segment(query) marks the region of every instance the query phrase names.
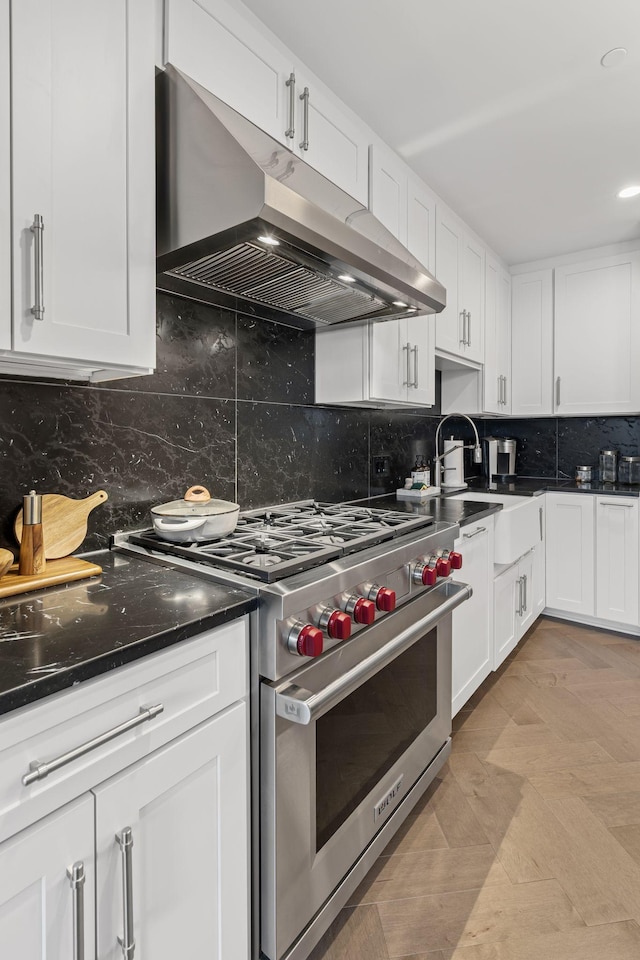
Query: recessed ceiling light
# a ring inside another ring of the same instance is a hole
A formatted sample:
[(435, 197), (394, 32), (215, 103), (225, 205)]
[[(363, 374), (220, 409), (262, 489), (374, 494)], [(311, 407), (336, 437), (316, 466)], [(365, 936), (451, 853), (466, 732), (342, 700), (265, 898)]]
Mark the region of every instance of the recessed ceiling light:
[(257, 237), (258, 241), (262, 242), (268, 245), (275, 246), (279, 245), (280, 241), (271, 236), (266, 235), (262, 235)]
[(394, 306), (407, 308), (407, 304), (401, 301), (397, 300), (392, 302)]
[(412, 312), (416, 312), (417, 310), (418, 309), (414, 306), (411, 306), (407, 309)]
[(640, 194), (640, 185), (633, 185), (622, 189), (618, 192), (617, 197), (622, 199), (631, 198), (636, 196)]
[(341, 274), (343, 275), (339, 275), (338, 279), (344, 282), (349, 283), (354, 283), (356, 279), (351, 276), (346, 274)]
[(607, 68), (614, 67), (623, 62), (627, 54), (627, 49), (623, 47), (616, 47), (605, 53), (601, 58), (600, 62), (603, 67)]

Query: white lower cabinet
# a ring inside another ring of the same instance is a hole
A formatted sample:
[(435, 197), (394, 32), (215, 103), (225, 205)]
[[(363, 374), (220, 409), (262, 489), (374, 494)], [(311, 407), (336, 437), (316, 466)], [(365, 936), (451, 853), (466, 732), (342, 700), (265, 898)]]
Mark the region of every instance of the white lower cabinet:
[(493, 561), (493, 532), (494, 518), (492, 516), (465, 526), (455, 544), (454, 549), (463, 555), (463, 567), (459, 577), (473, 588), (472, 597), (453, 612), (452, 619), (452, 716), (457, 713), (492, 670), (492, 638), (491, 581)]
[[(178, 955), (216, 960), (247, 960), (250, 951), (247, 618), (215, 629), (0, 719), (0, 758), (8, 816), (0, 817), (1, 828), (9, 821), (26, 825), (0, 844), (0, 956), (32, 960), (69, 960), (80, 957), (103, 960), (121, 960), (135, 940), (135, 960), (174, 960)], [(87, 699), (103, 714), (102, 734), (130, 718), (129, 688), (137, 692), (139, 712), (161, 704), (162, 711), (99, 745), (89, 733), (95, 718), (86, 714)], [(75, 863), (83, 864), (84, 954), (74, 942), (74, 891), (67, 871)], [(24, 774), (32, 778), (30, 760), (48, 762), (75, 753), (43, 778), (24, 785)], [(43, 816), (57, 798), (75, 798)], [(56, 731), (57, 747), (53, 751), (48, 727)], [(71, 727), (64, 722), (69, 708), (74, 717)]]
[[(96, 788), (96, 861), (98, 957), (105, 960), (122, 956), (116, 937), (123, 937), (123, 860), (128, 854), (132, 868), (133, 935), (138, 960), (173, 960), (183, 954), (215, 960), (246, 960), (249, 950), (248, 905), (247, 764), (246, 705), (241, 702)], [(128, 827), (133, 844), (125, 852), (116, 838)]]
[(639, 542), (638, 499), (615, 497), (610, 498), (598, 496), (596, 501), (595, 606), (596, 618), (638, 626), (639, 609), (638, 596), (639, 590)]
[(595, 527), (594, 518), (595, 498), (588, 494), (548, 493), (546, 511), (546, 603), (548, 608), (586, 616), (595, 616), (594, 577), (595, 541)]
[[(69, 960), (83, 955), (88, 960), (94, 956), (95, 931), (94, 918), (95, 889), (94, 854), (94, 808), (93, 797), (86, 795), (45, 818), (0, 845), (0, 956), (22, 960)], [(75, 894), (66, 871), (74, 864), (82, 864), (84, 880)], [(74, 898), (78, 895), (82, 896), (83, 935), (74, 929)]]
[(633, 627), (638, 632), (640, 615), (639, 600), (640, 551), (639, 502), (635, 497), (611, 496), (595, 496), (587, 494), (549, 493), (547, 497), (547, 586), (546, 605), (549, 613), (570, 614), (581, 620), (610, 622)]
[(539, 594), (539, 589), (536, 585), (536, 555), (542, 548), (536, 547), (523, 556), (520, 560), (494, 579), (494, 628), (493, 669), (497, 669), (522, 638), (535, 621), (539, 613), (539, 602), (536, 598)]

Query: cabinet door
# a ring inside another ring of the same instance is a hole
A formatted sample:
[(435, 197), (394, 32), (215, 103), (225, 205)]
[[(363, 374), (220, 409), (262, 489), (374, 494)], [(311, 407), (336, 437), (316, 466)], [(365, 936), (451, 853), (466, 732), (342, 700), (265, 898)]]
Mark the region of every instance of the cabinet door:
[(10, 215), (11, 203), (10, 154), (10, 18), (10, 0), (0, 0), (0, 318), (0, 349), (11, 349), (11, 226)]
[(464, 354), (467, 358), (479, 362), (484, 362), (484, 291), (485, 269), (485, 248), (473, 237), (465, 233), (462, 254), (462, 297), (461, 308), (467, 311), (467, 342), (465, 347)]
[(369, 209), (401, 243), (406, 244), (407, 240), (407, 174), (404, 165), (396, 155), (382, 144), (377, 143), (370, 146), (369, 159), (370, 186), (369, 199)]
[(82, 888), (84, 925), (83, 949), (86, 960), (94, 956), (94, 905), (95, 893), (94, 870), (94, 798), (87, 794), (0, 845), (0, 951), (3, 958), (21, 960), (69, 960), (77, 955), (74, 945), (73, 891), (66, 871), (75, 863), (83, 863), (85, 880)]
[(452, 716), (456, 714), (492, 670), (492, 647), (490, 629), (490, 606), (493, 559), (490, 550), (490, 528), (493, 523), (493, 518), (463, 528), (461, 537), (456, 541), (454, 549), (463, 555), (463, 567), (459, 578), (472, 585), (473, 596), (453, 612), (452, 619)]
[[(400, 321), (401, 329), (401, 342), (409, 344), (410, 359), (409, 367), (410, 371), (409, 384), (406, 395), (408, 403), (418, 406), (432, 406), (435, 402), (435, 316), (414, 316)], [(402, 338), (402, 330), (406, 331), (406, 337)]]
[(431, 273), (435, 273), (435, 198), (424, 186), (419, 179), (409, 176), (407, 184), (407, 247), (411, 254), (419, 260)]
[[(293, 148), (308, 163), (335, 184), (365, 206), (368, 202), (368, 158), (369, 146), (368, 137), (363, 127), (352, 117), (326, 92), (318, 81), (305, 76), (305, 72), (296, 68), (296, 101), (298, 106), (295, 136)], [(305, 110), (307, 117), (307, 139), (304, 138), (305, 122)], [(305, 89), (309, 90), (308, 97), (304, 97)]]
[(636, 252), (555, 268), (555, 410), (561, 414), (604, 414), (636, 412), (640, 405), (640, 387), (636, 370), (640, 359), (640, 326), (637, 321), (640, 299), (640, 253)]
[(546, 498), (546, 603), (548, 608), (591, 616), (595, 615), (594, 580), (594, 516), (595, 498), (587, 494), (549, 494)]
[(518, 567), (516, 563), (494, 580), (493, 586), (494, 608), (493, 669), (496, 670), (517, 644), (520, 636), (518, 630), (520, 622), (518, 617), (519, 601), (518, 580), (519, 576)]
[[(154, 116), (154, 0), (111, 0), (68, 0), (62, 5), (51, 0), (23, 0), (12, 5), (12, 86), (13, 290), (14, 294), (13, 349), (22, 353), (151, 368), (155, 358)], [(42, 320), (32, 314), (40, 284), (35, 262), (37, 237), (42, 237)], [(31, 232), (34, 214), (43, 218), (43, 232)]]
[(518, 562), (518, 579), (516, 583), (516, 595), (519, 606), (517, 629), (518, 640), (521, 639), (536, 619), (536, 610), (534, 577), (534, 552), (530, 552)]
[(436, 209), (436, 277), (446, 290), (447, 304), (444, 310), (436, 316), (436, 348), (460, 355), (464, 354), (464, 337), (462, 315), (463, 305), (459, 298), (459, 281), (461, 277), (464, 241), (462, 223), (445, 209), (438, 205)]
[(137, 960), (171, 960), (183, 956), (213, 960), (247, 960), (249, 949), (248, 747), (245, 703), (239, 703), (126, 770), (96, 789), (96, 827), (97, 939), (99, 960), (121, 960), (122, 952), (116, 938), (123, 935), (123, 853), (115, 836), (129, 826), (134, 844), (130, 848), (133, 897), (133, 928)]
[(485, 353), (484, 376), (484, 411), (488, 413), (504, 414), (504, 392), (503, 373), (500, 367), (500, 340), (501, 332), (499, 317), (499, 288), (500, 268), (498, 262), (487, 256), (486, 263), (485, 292)]
[[(235, 10), (217, 0), (166, 0), (165, 59), (182, 71), (280, 142), (292, 148), (297, 141), (285, 135), (291, 126), (289, 91), (285, 84), (293, 69), (293, 63), (268, 42), (264, 35)], [(294, 130), (299, 140), (301, 131)], [(299, 92), (295, 89), (296, 105)]]
[(638, 499), (598, 497), (596, 509), (596, 615), (599, 618), (638, 626), (639, 550)]
[(407, 339), (406, 328), (401, 320), (391, 320), (369, 324), (369, 399), (374, 400), (407, 402), (407, 385), (411, 376), (411, 344)]
[(498, 272), (497, 285), (497, 291), (496, 350), (498, 375), (503, 376), (503, 394), (502, 413), (511, 414), (512, 396), (511, 343), (511, 276), (501, 267)]
[(511, 282), (511, 392), (511, 414), (523, 416), (549, 414), (553, 412), (552, 368), (553, 356), (553, 304), (552, 269), (513, 276)]

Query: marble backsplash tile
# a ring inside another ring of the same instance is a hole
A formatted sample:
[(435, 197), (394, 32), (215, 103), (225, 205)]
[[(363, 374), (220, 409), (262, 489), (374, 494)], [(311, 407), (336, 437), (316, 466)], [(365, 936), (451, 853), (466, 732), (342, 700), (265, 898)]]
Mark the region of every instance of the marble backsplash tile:
[[(40, 380), (0, 379), (0, 545), (17, 550), (11, 527), (23, 494), (33, 489), (81, 498), (102, 487), (110, 494), (108, 502), (91, 513), (84, 551), (106, 547), (113, 532), (147, 526), (149, 506), (181, 496), (191, 483), (205, 483), (216, 497), (238, 500), (244, 508), (305, 498), (347, 500), (387, 493), (402, 485), (418, 454), (431, 459), (440, 409), (393, 411), (314, 406), (314, 334), (159, 293), (157, 303), (157, 370), (153, 375), (91, 386)], [(524, 476), (551, 477), (572, 472), (577, 462), (595, 463), (601, 446), (612, 446), (622, 453), (636, 453), (640, 445), (640, 418), (629, 417), (478, 421), (478, 432), (518, 438), (518, 472)], [(470, 441), (473, 433), (464, 421), (452, 421), (443, 432)], [(372, 470), (372, 457), (387, 456), (390, 469), (382, 476)], [(478, 472), (467, 455), (466, 475)]]

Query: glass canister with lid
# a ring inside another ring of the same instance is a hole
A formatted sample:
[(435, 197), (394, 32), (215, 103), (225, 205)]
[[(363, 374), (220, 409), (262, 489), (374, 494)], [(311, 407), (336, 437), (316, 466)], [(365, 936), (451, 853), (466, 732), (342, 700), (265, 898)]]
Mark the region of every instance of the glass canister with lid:
[(640, 456), (622, 456), (619, 461), (618, 480), (621, 484), (640, 484)]
[(599, 456), (599, 475), (601, 481), (615, 483), (617, 479), (617, 470), (618, 452), (614, 450), (601, 450)]

